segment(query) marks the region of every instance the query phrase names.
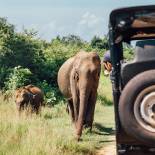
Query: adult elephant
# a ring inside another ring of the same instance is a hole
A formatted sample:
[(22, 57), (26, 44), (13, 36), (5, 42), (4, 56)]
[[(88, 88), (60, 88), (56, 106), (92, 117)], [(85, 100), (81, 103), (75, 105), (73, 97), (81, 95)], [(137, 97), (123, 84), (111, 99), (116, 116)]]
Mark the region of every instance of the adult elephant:
[(89, 52), (81, 51), (74, 56), (69, 59), (63, 64), (59, 70), (58, 75), (58, 82), (59, 88), (60, 90), (67, 99), (68, 101), (69, 111), (71, 115), (72, 121), (75, 125), (76, 131), (76, 137), (78, 141), (81, 138), (82, 130), (84, 124), (88, 127), (92, 128), (92, 122), (93, 124), (95, 106), (97, 94), (97, 90), (99, 81), (100, 73), (101, 68), (100, 59), (97, 53), (95, 52)]

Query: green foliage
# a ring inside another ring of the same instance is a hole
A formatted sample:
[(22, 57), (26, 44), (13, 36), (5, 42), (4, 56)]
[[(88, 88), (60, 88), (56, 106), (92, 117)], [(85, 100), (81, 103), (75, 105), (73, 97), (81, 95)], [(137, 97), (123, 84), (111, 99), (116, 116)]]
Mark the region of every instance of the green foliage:
[(6, 85), (3, 83), (7, 80), (5, 79), (8, 79), (9, 76), (11, 71), (13, 70), (6, 67), (1, 67), (0, 70), (0, 89), (4, 89), (2, 88)]
[(66, 44), (67, 46), (69, 44), (74, 45), (81, 46), (85, 44), (86, 42), (83, 41), (79, 36), (73, 35), (70, 35), (62, 37), (62, 40), (59, 36), (59, 38), (61, 42)]
[(33, 38), (33, 37), (37, 36), (38, 32), (36, 30), (32, 28), (33, 29), (25, 29), (23, 30), (24, 34), (28, 36)]
[(51, 42), (44, 51), (44, 56), (46, 61), (44, 62), (44, 66), (42, 70), (45, 70), (41, 72), (44, 73), (45, 77), (48, 77), (45, 80), (53, 86), (57, 86), (57, 73), (60, 67), (64, 62), (65, 61), (69, 58), (73, 56), (82, 49), (86, 51), (91, 51), (93, 50), (91, 46), (87, 43), (84, 44), (84, 42), (79, 45), (79, 44), (75, 42), (75, 38), (74, 37), (72, 41), (70, 38), (69, 43), (61, 40), (64, 40), (58, 37), (54, 39)]
[(8, 79), (5, 83), (5, 88), (9, 90), (14, 90), (19, 87), (32, 83), (33, 78), (34, 78), (30, 70), (26, 68), (22, 68), (21, 66), (16, 66), (18, 67), (14, 67), (8, 78)]
[[(11, 90), (21, 86), (29, 84), (33, 84), (41, 87), (45, 93), (45, 99), (48, 104), (53, 105), (57, 104), (61, 99), (63, 103), (62, 97), (58, 89), (57, 82), (57, 74), (60, 67), (66, 60), (74, 55), (81, 50), (89, 51), (97, 51), (100, 56), (103, 57), (103, 52), (108, 49), (108, 41), (106, 36), (100, 38), (95, 36), (90, 43), (83, 40), (78, 36), (74, 35), (70, 35), (62, 37), (58, 36), (49, 42), (37, 38), (37, 32), (33, 29), (29, 30), (25, 29), (20, 33), (15, 32), (14, 25), (8, 23), (5, 18), (0, 18), (0, 89)], [(126, 55), (129, 60), (131, 55), (132, 57), (132, 52), (130, 48), (126, 48), (126, 51), (129, 51)]]
[(101, 49), (105, 49), (108, 50), (109, 49), (108, 40), (106, 36), (103, 37), (105, 38), (99, 38), (101, 37), (94, 36), (91, 41), (91, 45), (93, 48), (97, 48), (101, 50)]
[(37, 83), (37, 87), (38, 86), (43, 90), (45, 97), (45, 102), (48, 106), (49, 105), (53, 106), (58, 103), (61, 99), (60, 95), (58, 91), (55, 87), (53, 87), (44, 80), (45, 81)]
[(134, 49), (129, 45), (124, 43), (123, 45), (124, 57), (126, 61), (129, 61), (133, 59), (134, 57)]
[[(43, 62), (43, 49), (42, 44), (38, 41), (26, 35), (22, 34), (14, 34), (14, 36), (10, 39), (6, 41), (4, 48), (1, 53), (3, 53), (2, 57), (1, 55), (0, 65), (12, 67), (18, 66), (19, 65), (25, 68), (28, 68), (35, 72), (37, 67), (39, 67), (39, 64)], [(3, 52), (4, 51), (6, 52)], [(15, 61), (12, 61), (13, 60)]]
[(12, 24), (8, 23), (6, 18), (0, 18), (0, 49), (3, 48), (3, 45), (7, 39), (11, 38), (14, 33), (14, 26)]

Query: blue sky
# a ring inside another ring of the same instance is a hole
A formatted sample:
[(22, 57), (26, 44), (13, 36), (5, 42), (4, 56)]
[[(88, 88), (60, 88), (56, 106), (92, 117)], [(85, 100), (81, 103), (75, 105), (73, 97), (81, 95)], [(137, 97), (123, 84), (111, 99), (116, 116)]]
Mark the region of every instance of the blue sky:
[(16, 31), (22, 31), (23, 27), (28, 28), (33, 28), (38, 31), (39, 35), (42, 39), (50, 40), (58, 35), (62, 36), (72, 34), (78, 35), (85, 40), (90, 40), (95, 35), (102, 36), (107, 33), (108, 21), (109, 14), (111, 10), (119, 7), (139, 5), (155, 4), (155, 0), (97, 0), (0, 0), (0, 17), (7, 17), (8, 21), (16, 26)]

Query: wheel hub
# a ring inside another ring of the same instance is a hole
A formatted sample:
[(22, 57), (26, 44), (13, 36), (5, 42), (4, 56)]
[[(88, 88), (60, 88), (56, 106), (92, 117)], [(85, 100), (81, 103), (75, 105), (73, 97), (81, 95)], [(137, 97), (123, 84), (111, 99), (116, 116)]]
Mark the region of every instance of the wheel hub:
[(138, 123), (147, 130), (153, 132), (155, 132), (155, 92), (152, 92), (148, 94), (142, 99), (142, 101), (137, 104), (134, 105), (134, 114)]

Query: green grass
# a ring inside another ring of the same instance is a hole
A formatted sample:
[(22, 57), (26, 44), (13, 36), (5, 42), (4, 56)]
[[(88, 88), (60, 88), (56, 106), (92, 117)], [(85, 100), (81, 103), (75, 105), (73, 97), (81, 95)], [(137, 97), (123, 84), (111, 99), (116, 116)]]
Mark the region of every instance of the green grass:
[(110, 79), (111, 78), (103, 76), (103, 72), (101, 72), (100, 83), (99, 82), (98, 93), (98, 102), (99, 102), (103, 105), (110, 105), (114, 104), (112, 102), (112, 89)]
[(98, 99), (96, 105), (95, 115), (93, 129), (91, 133), (87, 129), (83, 131), (82, 141), (78, 142), (74, 139), (74, 128), (72, 124), (68, 115), (65, 110), (65, 104), (61, 103), (57, 105), (52, 108), (47, 107), (43, 108), (41, 116), (34, 115), (27, 117), (23, 114), (19, 119), (16, 108), (13, 100), (8, 101), (3, 101), (1, 96), (0, 105), (0, 155), (46, 155), (72, 155), (95, 154), (96, 150), (105, 145), (109, 142), (109, 138), (113, 133), (114, 127), (113, 110), (113, 106), (108, 106), (112, 104), (111, 99), (111, 87), (110, 83), (109, 78), (101, 76), (100, 84), (98, 91)]

